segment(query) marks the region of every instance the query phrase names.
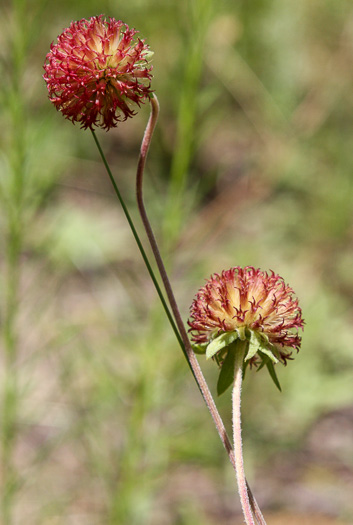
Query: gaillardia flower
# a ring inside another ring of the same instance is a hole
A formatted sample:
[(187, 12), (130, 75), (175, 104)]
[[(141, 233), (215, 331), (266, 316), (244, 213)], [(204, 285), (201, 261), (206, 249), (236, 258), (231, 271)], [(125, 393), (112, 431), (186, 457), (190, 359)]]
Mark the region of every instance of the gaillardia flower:
[(135, 114), (131, 106), (145, 101), (151, 92), (150, 81), (152, 77), (149, 62), (152, 53), (144, 41), (134, 37), (138, 31), (130, 28), (121, 21), (117, 21), (111, 18), (107, 22), (102, 15), (88, 20), (83, 19), (70, 25), (58, 38), (56, 44), (52, 43), (50, 52), (46, 55), (45, 73), (43, 77), (46, 81), (50, 100), (63, 115), (73, 122), (81, 122), (81, 127), (86, 129), (95, 126), (109, 129), (116, 126), (117, 122), (125, 120)]
[(245, 362), (256, 364), (261, 360), (263, 364), (269, 365), (273, 371), (272, 363), (280, 361), (284, 364), (291, 358), (292, 350), (300, 350), (301, 338), (298, 334), (298, 329), (303, 327), (302, 313), (292, 289), (287, 285), (281, 277), (272, 272), (269, 274), (253, 267), (235, 267), (218, 274), (213, 274), (203, 287), (199, 291), (190, 308), (191, 317), (189, 323), (191, 334), (197, 350), (206, 352), (206, 357), (214, 357), (221, 366), (230, 346), (236, 341), (247, 341), (248, 350), (245, 356)]

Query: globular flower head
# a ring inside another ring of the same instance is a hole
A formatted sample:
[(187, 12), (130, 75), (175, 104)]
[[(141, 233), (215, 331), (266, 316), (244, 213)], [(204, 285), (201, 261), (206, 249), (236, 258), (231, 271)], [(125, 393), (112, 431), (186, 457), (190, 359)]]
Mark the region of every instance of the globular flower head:
[(112, 18), (106, 20), (101, 16), (85, 19), (72, 23), (58, 38), (56, 44), (52, 43), (50, 52), (46, 55), (45, 73), (43, 77), (46, 81), (50, 100), (63, 115), (73, 122), (79, 122), (86, 129), (95, 126), (109, 129), (116, 126), (117, 122), (125, 120), (135, 114), (132, 108), (133, 104), (140, 105), (151, 93), (150, 81), (152, 77), (149, 59), (152, 54), (144, 41), (134, 37), (138, 31)]
[(292, 289), (287, 285), (281, 277), (272, 272), (268, 273), (252, 267), (241, 268), (237, 266), (218, 274), (213, 274), (203, 287), (199, 291), (191, 306), (191, 316), (189, 323), (192, 339), (197, 345), (205, 350), (208, 357), (215, 357), (221, 365), (224, 358), (226, 350), (230, 344), (236, 340), (249, 341), (249, 350), (244, 359), (252, 364), (264, 359), (274, 362), (280, 361), (284, 364), (291, 358), (292, 350), (299, 350), (301, 343), (301, 338), (298, 333), (298, 329), (303, 327), (302, 313)]

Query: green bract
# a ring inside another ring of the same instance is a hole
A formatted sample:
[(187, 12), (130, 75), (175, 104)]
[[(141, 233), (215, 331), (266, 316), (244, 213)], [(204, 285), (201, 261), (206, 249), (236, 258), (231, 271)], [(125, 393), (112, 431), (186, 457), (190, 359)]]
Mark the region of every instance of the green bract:
[(234, 377), (234, 365), (236, 352), (240, 350), (240, 346), (246, 345), (244, 364), (244, 370), (252, 358), (257, 354), (260, 360), (259, 370), (266, 365), (272, 379), (279, 390), (281, 389), (273, 364), (278, 363), (278, 350), (274, 345), (270, 343), (267, 335), (250, 329), (245, 327), (239, 327), (236, 330), (219, 334), (208, 343), (192, 345), (196, 353), (206, 353), (206, 359), (214, 358), (221, 368), (217, 386), (218, 395), (224, 393), (229, 386), (233, 383)]
[(249, 330), (250, 334), (249, 343), (249, 350), (244, 360), (247, 361), (254, 357), (257, 352), (261, 352), (269, 357), (275, 364), (278, 360), (273, 353), (272, 350), (276, 351), (274, 346), (269, 341), (267, 336), (258, 332), (253, 331)]
[(225, 332), (220, 335), (211, 341), (208, 345), (206, 351), (206, 358), (208, 359), (212, 357), (221, 350), (226, 347), (227, 347), (236, 340), (239, 336), (237, 330), (232, 332)]

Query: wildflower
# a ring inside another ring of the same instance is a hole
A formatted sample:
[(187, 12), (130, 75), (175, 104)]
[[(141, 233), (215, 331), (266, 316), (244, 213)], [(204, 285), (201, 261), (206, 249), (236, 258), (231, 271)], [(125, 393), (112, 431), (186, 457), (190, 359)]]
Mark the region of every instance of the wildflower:
[(301, 343), (301, 338), (298, 333), (298, 329), (303, 327), (302, 313), (291, 287), (285, 284), (283, 279), (273, 272), (269, 274), (253, 267), (235, 267), (218, 274), (213, 274), (204, 286), (199, 291), (191, 306), (189, 323), (192, 339), (196, 344), (196, 349), (206, 352), (207, 357), (214, 357), (222, 367), (230, 345), (236, 341), (246, 341), (248, 348), (244, 361), (256, 365), (261, 360), (261, 367), (266, 364), (274, 380), (274, 371), (272, 363), (282, 362), (284, 364), (290, 359), (293, 349), (299, 351)]
[(102, 127), (108, 130), (135, 114), (131, 106), (135, 103), (138, 107), (150, 94), (151, 67), (149, 67), (149, 59), (152, 54), (143, 40), (134, 38), (137, 32), (135, 29), (129, 29), (128, 25), (111, 18), (107, 22), (102, 15), (74, 22), (58, 37), (56, 44), (52, 43), (50, 52), (46, 56), (45, 72), (43, 76), (47, 84), (50, 100), (63, 115), (73, 122), (79, 122), (82, 128)]

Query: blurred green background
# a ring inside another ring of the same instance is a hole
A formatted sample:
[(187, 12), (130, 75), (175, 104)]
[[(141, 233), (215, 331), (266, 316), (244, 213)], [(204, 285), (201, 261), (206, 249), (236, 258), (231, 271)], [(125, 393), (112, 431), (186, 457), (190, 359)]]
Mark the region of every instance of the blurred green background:
[[(48, 101), (42, 67), (51, 42), (72, 21), (104, 13), (136, 27), (154, 50), (154, 87), (161, 104), (160, 118), (148, 161), (145, 186), (146, 202), (185, 321), (193, 296), (211, 273), (237, 265), (251, 265), (279, 273), (297, 292), (306, 322), (301, 352), (288, 367), (277, 367), (283, 393), (277, 392), (266, 372), (246, 374), (242, 405), (246, 475), (269, 523), (353, 523), (353, 327), (353, 178), (352, 171), (353, 131), (353, 6), (350, 0), (276, 0), (230, 1), (200, 0), (60, 1), (2, 1), (0, 23), (1, 91), (0, 221), (2, 350), (1, 355), (1, 420), (2, 524), (51, 525), (223, 525), (243, 523), (233, 471), (160, 305), (89, 133), (63, 119)], [(146, 105), (135, 118), (98, 137), (143, 238), (134, 197), (134, 180), (138, 151), (149, 109)], [(215, 393), (217, 366), (200, 358), (202, 367)], [(230, 393), (216, 400), (230, 430)]]

